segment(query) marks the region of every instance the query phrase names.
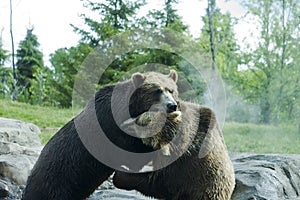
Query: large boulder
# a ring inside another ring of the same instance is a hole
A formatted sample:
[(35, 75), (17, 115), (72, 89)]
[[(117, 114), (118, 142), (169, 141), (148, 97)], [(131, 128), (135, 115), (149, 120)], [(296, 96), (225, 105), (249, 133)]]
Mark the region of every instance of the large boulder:
[(38, 146), (40, 147), (41, 145), (40, 141), (38, 137), (38, 134), (40, 134), (40, 129), (35, 125), (31, 123), (26, 123), (20, 120), (3, 118), (0, 117), (0, 141), (3, 141), (12, 143), (16, 143), (22, 146), (29, 147), (34, 147)]
[(88, 199), (89, 200), (97, 200), (101, 199), (110, 200), (155, 200), (152, 198), (146, 197), (136, 191), (128, 191), (115, 188), (115, 187), (112, 182), (112, 177), (111, 177), (101, 185)]
[(267, 154), (263, 155), (251, 154), (232, 154), (231, 157), (235, 168), (236, 186), (231, 200), (241, 200), (239, 199), (248, 200), (300, 200), (300, 155), (289, 155)]
[[(300, 155), (276, 154), (264, 154), (260, 155), (256, 154), (236, 153), (232, 153), (231, 158), (235, 168), (236, 186), (231, 200), (300, 200)], [(89, 198), (90, 200), (103, 199), (117, 199), (121, 200), (130, 199), (134, 200), (141, 199), (149, 199), (134, 191), (125, 191), (116, 189), (112, 184), (110, 187), (101, 187)]]
[(5, 200), (17, 200), (21, 199), (22, 193), (23, 189), (24, 191), (24, 187), (23, 185), (19, 185), (9, 179), (2, 176), (0, 176), (0, 199)]
[(40, 134), (40, 131), (38, 127), (30, 123), (26, 123), (19, 120), (3, 118), (0, 118), (0, 184), (0, 196), (5, 194), (5, 190), (8, 190), (8, 192), (13, 192), (15, 189), (11, 186), (16, 185), (25, 185), (28, 177), (33, 166), (37, 159), (42, 147), (38, 134)]

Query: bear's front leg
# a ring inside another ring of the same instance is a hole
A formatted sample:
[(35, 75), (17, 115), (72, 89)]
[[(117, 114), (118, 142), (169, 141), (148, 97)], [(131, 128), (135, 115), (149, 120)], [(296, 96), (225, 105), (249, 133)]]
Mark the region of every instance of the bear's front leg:
[(113, 183), (117, 188), (127, 190), (136, 190), (147, 196), (148, 196), (161, 199), (165, 198), (165, 195), (166, 191), (164, 190), (165, 186), (163, 184), (163, 180), (160, 184), (156, 179), (155, 181), (155, 174), (159, 172), (153, 172), (133, 173), (128, 173), (124, 172), (116, 171), (113, 177)]
[(113, 183), (117, 188), (127, 190), (134, 190), (140, 184), (141, 184), (145, 185), (147, 177), (148, 176), (143, 174), (145, 173), (141, 173), (144, 175), (138, 174), (128, 173), (119, 171), (115, 171), (115, 173), (113, 177)]

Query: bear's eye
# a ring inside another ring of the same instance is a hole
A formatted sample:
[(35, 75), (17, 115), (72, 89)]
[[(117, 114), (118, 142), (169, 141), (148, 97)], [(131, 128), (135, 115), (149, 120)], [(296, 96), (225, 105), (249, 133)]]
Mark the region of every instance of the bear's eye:
[(160, 94), (163, 93), (163, 90), (160, 88), (156, 89), (155, 92), (156, 94)]
[(172, 94), (174, 93), (174, 90), (172, 89), (168, 89), (168, 92)]

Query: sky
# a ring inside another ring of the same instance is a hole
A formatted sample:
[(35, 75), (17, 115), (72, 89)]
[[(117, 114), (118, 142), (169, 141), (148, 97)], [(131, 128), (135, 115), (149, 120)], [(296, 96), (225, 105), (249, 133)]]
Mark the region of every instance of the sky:
[[(34, 32), (37, 36), (40, 44), (40, 50), (42, 50), (44, 54), (44, 58), (46, 65), (50, 53), (54, 53), (59, 48), (75, 46), (80, 38), (80, 36), (74, 33), (70, 24), (82, 25), (82, 21), (79, 16), (82, 13), (86, 12), (87, 10), (83, 8), (81, 0), (47, 0), (12, 0), (13, 4), (13, 29), (15, 45), (15, 49), (17, 49), (19, 42), (25, 38), (26, 33), (26, 29), (32, 25), (34, 26)], [(205, 10), (207, 6), (207, 0), (179, 0), (179, 3), (177, 7), (179, 14), (183, 17), (183, 21), (190, 26), (190, 31), (194, 36), (198, 36), (202, 25), (201, 16), (206, 15)], [(9, 23), (10, 10), (9, 9), (9, 0), (0, 0), (0, 33), (2, 33), (3, 44), (5, 49), (10, 50), (11, 46)], [(245, 10), (236, 0), (232, 0), (228, 2), (224, 0), (217, 0), (216, 2), (218, 7), (224, 12), (229, 11), (232, 16), (239, 18), (245, 14)], [(236, 36), (241, 45), (245, 35), (249, 35), (249, 31), (254, 28), (253, 26), (245, 23), (240, 23), (235, 28)], [(159, 4), (160, 0), (150, 0), (149, 7), (155, 8)]]

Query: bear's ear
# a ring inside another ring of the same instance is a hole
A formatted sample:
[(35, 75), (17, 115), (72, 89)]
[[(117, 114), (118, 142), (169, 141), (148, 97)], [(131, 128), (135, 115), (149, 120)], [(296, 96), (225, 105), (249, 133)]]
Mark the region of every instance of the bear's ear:
[(176, 81), (177, 83), (178, 77), (178, 75), (176, 71), (174, 70), (170, 70), (169, 77), (173, 79), (175, 83)]
[(146, 78), (143, 74), (139, 73), (134, 73), (131, 78), (136, 88), (143, 84)]

